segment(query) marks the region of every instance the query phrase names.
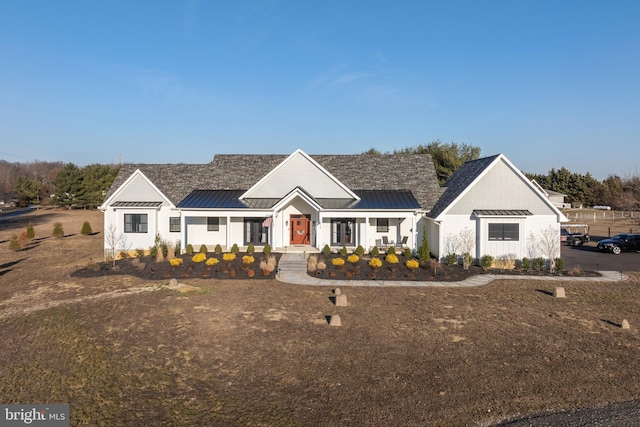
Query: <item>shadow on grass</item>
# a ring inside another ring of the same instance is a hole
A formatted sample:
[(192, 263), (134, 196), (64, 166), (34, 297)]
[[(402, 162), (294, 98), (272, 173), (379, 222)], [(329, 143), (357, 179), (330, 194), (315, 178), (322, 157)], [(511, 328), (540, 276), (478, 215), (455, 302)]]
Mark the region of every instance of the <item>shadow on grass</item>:
[(545, 290), (541, 289), (536, 289), (536, 291), (544, 294), (549, 296), (553, 296), (554, 295), (552, 291)]
[(623, 326), (621, 325), (623, 324), (619, 323), (606, 319), (599, 319), (603, 322), (615, 327), (620, 328)]

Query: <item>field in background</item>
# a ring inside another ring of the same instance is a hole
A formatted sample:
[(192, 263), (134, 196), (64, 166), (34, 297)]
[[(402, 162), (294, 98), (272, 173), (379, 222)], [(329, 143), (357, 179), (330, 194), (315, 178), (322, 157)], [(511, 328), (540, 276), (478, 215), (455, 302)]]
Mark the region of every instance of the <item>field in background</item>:
[(609, 237), (619, 233), (640, 232), (640, 212), (632, 212), (608, 211), (589, 209), (568, 209), (563, 211), (570, 220), (569, 224), (585, 224), (589, 225), (589, 232), (592, 240), (591, 244), (595, 244), (597, 240)]

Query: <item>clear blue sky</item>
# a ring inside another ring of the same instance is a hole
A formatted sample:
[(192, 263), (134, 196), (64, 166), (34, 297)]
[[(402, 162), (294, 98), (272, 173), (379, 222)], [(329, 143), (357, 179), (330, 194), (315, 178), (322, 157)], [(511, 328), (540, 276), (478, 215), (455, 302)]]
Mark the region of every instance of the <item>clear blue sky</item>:
[(7, 0), (0, 2), (0, 159), (25, 162), (35, 160), (72, 162), (80, 166), (93, 163), (133, 162), (152, 163), (206, 163), (217, 153), (291, 153), (298, 147), (311, 154), (353, 154), (373, 147), (383, 152), (438, 140), (480, 146), (483, 155), (502, 153), (525, 172), (542, 173), (561, 166), (602, 179), (611, 174), (627, 176), (640, 174), (640, 1), (495, 0), (477, 1), (351, 1), (347, 0), (219, 1), (121, 1)]

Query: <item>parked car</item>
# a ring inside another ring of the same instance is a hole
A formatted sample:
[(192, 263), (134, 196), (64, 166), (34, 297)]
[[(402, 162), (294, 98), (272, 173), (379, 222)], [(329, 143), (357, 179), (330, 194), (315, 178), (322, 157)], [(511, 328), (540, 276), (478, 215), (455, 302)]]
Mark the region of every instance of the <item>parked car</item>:
[(609, 251), (615, 254), (619, 254), (623, 251), (636, 251), (640, 250), (640, 234), (618, 234), (608, 239), (600, 240), (597, 244), (597, 249), (600, 251)]
[(589, 226), (585, 224), (568, 224), (561, 226), (561, 242), (566, 242), (567, 245), (576, 246), (581, 246), (586, 243), (590, 241), (589, 230)]

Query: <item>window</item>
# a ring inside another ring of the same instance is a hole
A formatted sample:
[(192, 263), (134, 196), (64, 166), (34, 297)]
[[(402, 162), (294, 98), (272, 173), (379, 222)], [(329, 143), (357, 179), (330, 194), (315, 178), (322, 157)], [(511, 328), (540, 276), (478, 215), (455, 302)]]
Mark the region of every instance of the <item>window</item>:
[(387, 218), (378, 218), (377, 221), (376, 231), (379, 232), (388, 232), (389, 230), (389, 219)]
[(519, 223), (489, 223), (489, 240), (517, 241), (519, 241)]
[(124, 233), (147, 233), (147, 214), (124, 214)]
[(219, 231), (219, 217), (208, 217), (207, 220), (207, 231)]
[(268, 243), (269, 227), (264, 226), (265, 222), (264, 218), (245, 218), (244, 223), (244, 241), (245, 245), (251, 244), (258, 245), (263, 245)]
[(169, 227), (169, 231), (172, 232), (180, 232), (181, 228), (180, 217), (170, 217), (169, 220), (170, 222)]
[(355, 237), (354, 233), (355, 229), (355, 219), (334, 219), (331, 223), (331, 235), (332, 245), (355, 245)]

